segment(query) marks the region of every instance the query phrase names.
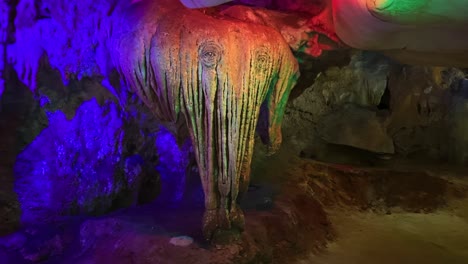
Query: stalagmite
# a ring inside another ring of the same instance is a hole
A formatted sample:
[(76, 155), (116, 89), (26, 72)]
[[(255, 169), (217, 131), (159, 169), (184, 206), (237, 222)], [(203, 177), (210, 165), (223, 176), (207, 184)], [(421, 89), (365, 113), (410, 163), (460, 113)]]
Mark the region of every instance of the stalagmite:
[(279, 33), (268, 27), (226, 19), (218, 19), (205, 14), (201, 11), (187, 9), (181, 5), (171, 9), (175, 4), (163, 3), (168, 1), (139, 2), (125, 9), (125, 19), (116, 22), (111, 37), (109, 49), (116, 66), (130, 87), (134, 89), (148, 106), (152, 109), (158, 118), (167, 122), (176, 122), (180, 113), (185, 117), (194, 146), (205, 196), (204, 234), (209, 238), (218, 230), (243, 229), (244, 221), (242, 212), (237, 203), (237, 198), (241, 185), (248, 184), (256, 127), (262, 103), (266, 106), (267, 127), (269, 143), (272, 150), (277, 149), (281, 141), (281, 122), (288, 96), (298, 76), (298, 66), (287, 44)]

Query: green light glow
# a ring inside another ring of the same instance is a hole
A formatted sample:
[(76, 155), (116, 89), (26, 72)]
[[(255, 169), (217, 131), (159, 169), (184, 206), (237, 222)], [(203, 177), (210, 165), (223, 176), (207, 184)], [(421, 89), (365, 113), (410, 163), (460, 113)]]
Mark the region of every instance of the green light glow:
[(367, 0), (367, 5), (370, 11), (376, 16), (382, 19), (393, 23), (410, 24), (420, 25), (423, 24), (455, 24), (468, 22), (468, 0)]

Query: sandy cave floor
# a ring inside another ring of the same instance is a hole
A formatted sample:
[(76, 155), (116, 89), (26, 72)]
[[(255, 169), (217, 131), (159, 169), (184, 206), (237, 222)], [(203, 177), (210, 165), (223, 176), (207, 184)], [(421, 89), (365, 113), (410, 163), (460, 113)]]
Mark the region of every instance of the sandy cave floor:
[[(389, 170), (402, 171), (424, 172), (429, 175), (442, 179), (457, 189), (458, 194), (454, 197), (449, 194), (443, 193), (443, 205), (425, 212), (409, 212), (396, 206), (383, 212), (379, 210), (372, 210), (359, 211), (341, 206), (337, 208), (328, 208), (327, 213), (336, 230), (336, 239), (328, 244), (326, 249), (318, 254), (312, 254), (296, 262), (300, 264), (310, 263), (323, 264), (367, 264), (380, 263), (384, 264), (403, 263), (416, 263), (439, 264), (451, 263), (456, 264), (468, 264), (468, 201), (466, 194), (468, 183), (468, 174), (465, 168), (455, 168), (448, 166), (432, 166), (424, 164), (415, 165), (404, 161), (390, 161), (385, 167)], [(406, 186), (407, 181), (401, 180), (399, 187)], [(434, 196), (441, 195), (434, 192)]]
[(372, 213), (341, 212), (330, 214), (331, 220), (337, 229), (338, 238), (329, 244), (323, 253), (305, 258), (296, 263), (339, 264), (345, 263), (349, 264), (394, 263), (427, 263), (432, 264), (455, 263), (464, 264), (468, 263), (468, 220), (445, 210), (436, 213), (426, 214), (404, 213), (396, 213), (389, 215), (380, 215)]

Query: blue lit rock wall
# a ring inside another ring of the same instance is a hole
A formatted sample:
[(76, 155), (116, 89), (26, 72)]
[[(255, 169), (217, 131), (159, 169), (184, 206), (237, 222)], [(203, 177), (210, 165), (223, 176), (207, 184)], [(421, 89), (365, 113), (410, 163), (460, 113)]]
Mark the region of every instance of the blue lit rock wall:
[[(185, 181), (191, 144), (185, 140), (180, 147), (175, 135), (152, 118), (151, 114), (135, 96), (121, 89), (109, 91), (97, 81), (92, 79), (72, 80), (66, 87), (61, 81), (60, 74), (45, 66), (38, 70), (38, 88), (33, 94), (35, 99), (26, 112), (22, 126), (18, 131), (20, 150), (14, 166), (15, 188), (22, 212), (21, 219), (23, 223), (49, 221), (65, 215), (88, 214), (100, 214), (111, 210), (157, 199), (169, 204), (176, 205), (180, 202), (185, 190)], [(121, 96), (117, 98), (113, 93)]]
[(7, 28), (9, 17), (9, 9), (7, 3), (4, 1), (0, 1), (0, 98), (3, 92), (5, 83), (4, 76), (5, 65), (6, 59), (5, 48), (7, 40), (8, 30), (7, 32)]
[(19, 107), (23, 108), (25, 113), (21, 126), (18, 130), (18, 143), (20, 151), (14, 166), (15, 188), (22, 212), (22, 222), (48, 221), (64, 215), (89, 214), (100, 214), (114, 209), (157, 200), (172, 205), (180, 203), (185, 191), (185, 179), (188, 169), (191, 143), (182, 137), (181, 141), (174, 133), (160, 124), (138, 98), (122, 86), (105, 82), (101, 83), (99, 78), (72, 79), (66, 86), (63, 82), (61, 74), (49, 65), (45, 58), (38, 71), (37, 89), (30, 93), (33, 101)]
[[(99, 214), (118, 208), (155, 200), (174, 205), (180, 202), (186, 190), (186, 177), (191, 147), (185, 135), (177, 135), (177, 130), (164, 128), (138, 98), (125, 87), (109, 66), (109, 59), (104, 51), (104, 44), (101, 40), (106, 34), (109, 13), (116, 1), (89, 1), (22, 0), (18, 1), (0, 1), (0, 10), (7, 10), (9, 17), (3, 11), (0, 21), (8, 20), (12, 30), (7, 32), (7, 24), (2, 23), (0, 31), (1, 56), (0, 81), (7, 80), (4, 87), (0, 86), (0, 96), (5, 103), (0, 105), (0, 116), (20, 112), (17, 127), (6, 125), (0, 129), (12, 129), (15, 140), (7, 154), (16, 156), (11, 174), (3, 177), (11, 178), (21, 210), (21, 220), (25, 222), (48, 221), (64, 215), (85, 214)], [(14, 36), (8, 44), (6, 33)]]
[(95, 99), (83, 103), (78, 109), (74, 118), (69, 121), (63, 112), (59, 111), (47, 113), (49, 126), (41, 132), (37, 138), (18, 155), (15, 167), (16, 182), (15, 187), (21, 205), (24, 221), (40, 219), (71, 212), (86, 212), (95, 211), (99, 208), (110, 208), (112, 201), (110, 197), (114, 197), (126, 187), (127, 183), (135, 181), (134, 179), (118, 178), (116, 169), (121, 160), (122, 152), (122, 141), (124, 134), (123, 121), (120, 117), (121, 113), (115, 104), (110, 102), (100, 106)]
[(166, 128), (162, 127), (161, 128), (157, 135), (156, 141), (156, 145), (160, 159), (157, 169), (161, 176), (162, 190), (160, 199), (169, 204), (176, 205), (181, 202), (186, 189), (186, 176), (188, 169), (189, 155), (191, 151), (191, 144), (189, 140), (186, 140), (183, 145), (179, 147), (177, 140)]

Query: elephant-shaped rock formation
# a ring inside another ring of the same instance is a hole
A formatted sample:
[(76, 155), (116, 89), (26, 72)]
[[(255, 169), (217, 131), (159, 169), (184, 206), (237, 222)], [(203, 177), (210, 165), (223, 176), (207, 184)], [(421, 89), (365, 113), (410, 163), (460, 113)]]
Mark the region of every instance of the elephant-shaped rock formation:
[(288, 96), (298, 77), (298, 65), (287, 44), (280, 34), (273, 29), (260, 25), (246, 23), (225, 17), (206, 14), (206, 10), (192, 10), (170, 0), (141, 1), (124, 8), (118, 20), (113, 21), (108, 47), (112, 60), (125, 81), (143, 100), (160, 120), (174, 124), (181, 117), (185, 118), (193, 142), (205, 196), (205, 213), (203, 221), (205, 237), (211, 238), (214, 231), (236, 229), (242, 230), (244, 223), (243, 213), (237, 204), (238, 191), (248, 185), (254, 142), (254, 137), (260, 113), (265, 117), (267, 141), (272, 150), (276, 150), (281, 142), (281, 122)]

